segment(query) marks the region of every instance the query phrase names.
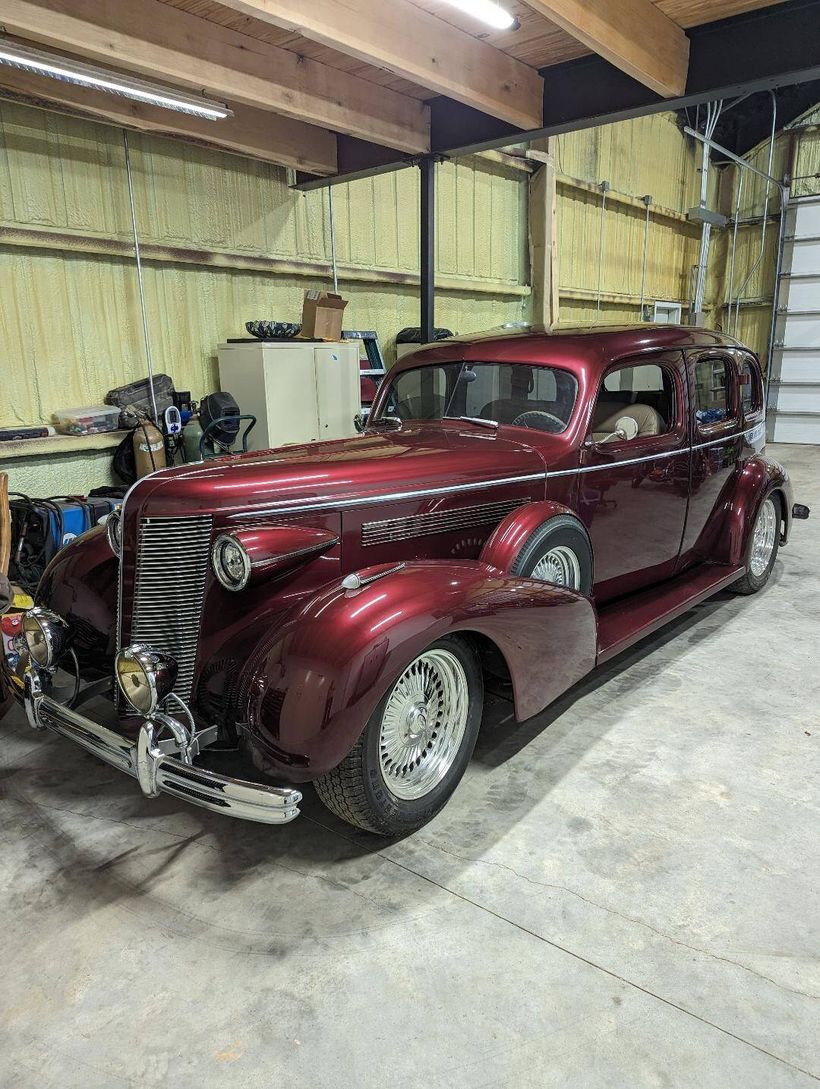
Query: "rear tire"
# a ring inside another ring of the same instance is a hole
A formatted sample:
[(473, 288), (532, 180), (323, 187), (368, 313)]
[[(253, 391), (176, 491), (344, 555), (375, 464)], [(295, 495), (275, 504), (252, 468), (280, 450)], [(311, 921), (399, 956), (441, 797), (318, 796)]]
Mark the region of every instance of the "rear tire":
[(781, 506), (777, 495), (770, 495), (762, 502), (755, 519), (746, 560), (746, 573), (728, 588), (734, 593), (748, 595), (756, 593), (766, 585), (776, 560), (779, 547), (781, 512)]
[(459, 636), (446, 636), (430, 645), (408, 665), (380, 702), (356, 744), (343, 762), (313, 783), (319, 797), (327, 807), (344, 821), (380, 835), (401, 836), (419, 829), (443, 808), (466, 770), (476, 742), (483, 710), (483, 674), (476, 655), (469, 643)]

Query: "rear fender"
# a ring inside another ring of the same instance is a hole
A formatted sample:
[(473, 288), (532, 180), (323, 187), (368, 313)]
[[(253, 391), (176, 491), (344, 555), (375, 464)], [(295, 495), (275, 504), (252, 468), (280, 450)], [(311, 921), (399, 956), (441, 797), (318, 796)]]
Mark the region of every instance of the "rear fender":
[(547, 500), (527, 504), (512, 511), (496, 528), (484, 544), (479, 559), (505, 573), (510, 571), (521, 549), (536, 529), (549, 519), (561, 515), (569, 515), (576, 519), (581, 530), (586, 533), (586, 528), (571, 509), (555, 501)]
[(714, 558), (717, 562), (735, 565), (743, 564), (748, 553), (752, 530), (760, 505), (766, 497), (776, 492), (781, 501), (782, 529), (781, 541), (785, 544), (791, 527), (793, 496), (791, 483), (785, 468), (777, 462), (763, 455), (758, 455), (749, 459), (743, 464), (730, 497), (726, 504), (722, 530), (718, 538)]
[(584, 596), (549, 584), (505, 575), (478, 561), (415, 561), (396, 568), (371, 568), (359, 575), (381, 574), (358, 590), (346, 590), (338, 583), (318, 593), (282, 626), (265, 639), (251, 659), (243, 679), (241, 704), (247, 708), (246, 732), (258, 763), (267, 769), (285, 770), (293, 780), (311, 779), (337, 765), (350, 751), (377, 705), (403, 670), (426, 646), (448, 633), (476, 633), (492, 641), (505, 659), (511, 675), (517, 718), (524, 719), (538, 712), (595, 666), (597, 628), (594, 608)]

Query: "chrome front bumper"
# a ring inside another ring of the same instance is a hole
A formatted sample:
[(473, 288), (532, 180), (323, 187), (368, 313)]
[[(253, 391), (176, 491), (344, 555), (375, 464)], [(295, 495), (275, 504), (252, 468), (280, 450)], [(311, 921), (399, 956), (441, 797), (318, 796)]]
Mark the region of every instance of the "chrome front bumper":
[(169, 744), (178, 749), (174, 742), (158, 741), (161, 725), (149, 720), (141, 726), (136, 743), (58, 703), (42, 693), (36, 673), (28, 673), (25, 682), (25, 705), (29, 723), (36, 729), (47, 728), (71, 740), (120, 770), (136, 778), (144, 794), (155, 798), (161, 793), (171, 794), (188, 802), (229, 816), (270, 824), (284, 824), (298, 817), (302, 793), (296, 789), (263, 785), (229, 777), (198, 767), (165, 751)]

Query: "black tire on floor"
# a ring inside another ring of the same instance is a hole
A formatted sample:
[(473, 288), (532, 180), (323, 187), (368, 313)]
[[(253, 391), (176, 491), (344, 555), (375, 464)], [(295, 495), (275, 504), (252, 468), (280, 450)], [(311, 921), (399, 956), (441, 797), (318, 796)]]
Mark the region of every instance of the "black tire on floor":
[(483, 710), (483, 674), (476, 653), (466, 639), (454, 635), (444, 637), (427, 647), (422, 654), (438, 649), (449, 651), (461, 664), (467, 679), (468, 705), (466, 726), (458, 748), (446, 773), (423, 797), (412, 799), (398, 797), (393, 792), (383, 770), (380, 755), (382, 722), (386, 707), (400, 679), (392, 685), (371, 716), (359, 740), (343, 762), (313, 783), (321, 801), (340, 818), (365, 830), (388, 836), (404, 835), (419, 829), (441, 810), (452, 794), (465, 771), (475, 746)]
[[(756, 593), (762, 589), (768, 581), (776, 561), (779, 548), (782, 508), (778, 494), (772, 494), (763, 501), (760, 505), (750, 537), (746, 558), (746, 570), (744, 575), (729, 587), (732, 592), (743, 595), (748, 595)], [(754, 535), (758, 522), (764, 515), (765, 504), (769, 502), (773, 503), (775, 508), (776, 524), (773, 548), (767, 566), (761, 574), (755, 575), (752, 571), (750, 566), (754, 540)]]
[(525, 577), (530, 576), (538, 563), (549, 551), (560, 546), (571, 549), (577, 559), (580, 572), (580, 585), (576, 588), (586, 595), (591, 594), (593, 575), (593, 553), (588, 537), (582, 526), (574, 517), (567, 515), (559, 515), (549, 519), (536, 529), (522, 547), (511, 569), (511, 573)]

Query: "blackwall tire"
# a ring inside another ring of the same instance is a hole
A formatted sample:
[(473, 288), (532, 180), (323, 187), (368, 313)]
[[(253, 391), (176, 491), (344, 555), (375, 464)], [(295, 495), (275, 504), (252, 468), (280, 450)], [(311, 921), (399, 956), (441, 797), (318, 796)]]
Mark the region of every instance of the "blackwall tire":
[(746, 560), (746, 569), (744, 575), (729, 587), (732, 592), (743, 595), (758, 593), (768, 582), (778, 554), (782, 508), (778, 496), (774, 493), (763, 500), (757, 513), (751, 535)]
[(576, 519), (568, 515), (560, 515), (546, 521), (536, 529), (522, 547), (511, 569), (512, 574), (544, 580), (576, 590), (588, 596), (591, 592), (593, 576), (593, 553), (586, 532)]
[(355, 746), (341, 764), (313, 783), (321, 801), (341, 819), (365, 830), (388, 836), (402, 836), (419, 829), (443, 808), (463, 776), (475, 746), (483, 710), (483, 674), (476, 655), (469, 642), (459, 636), (447, 636), (430, 645), (409, 664), (378, 705)]

